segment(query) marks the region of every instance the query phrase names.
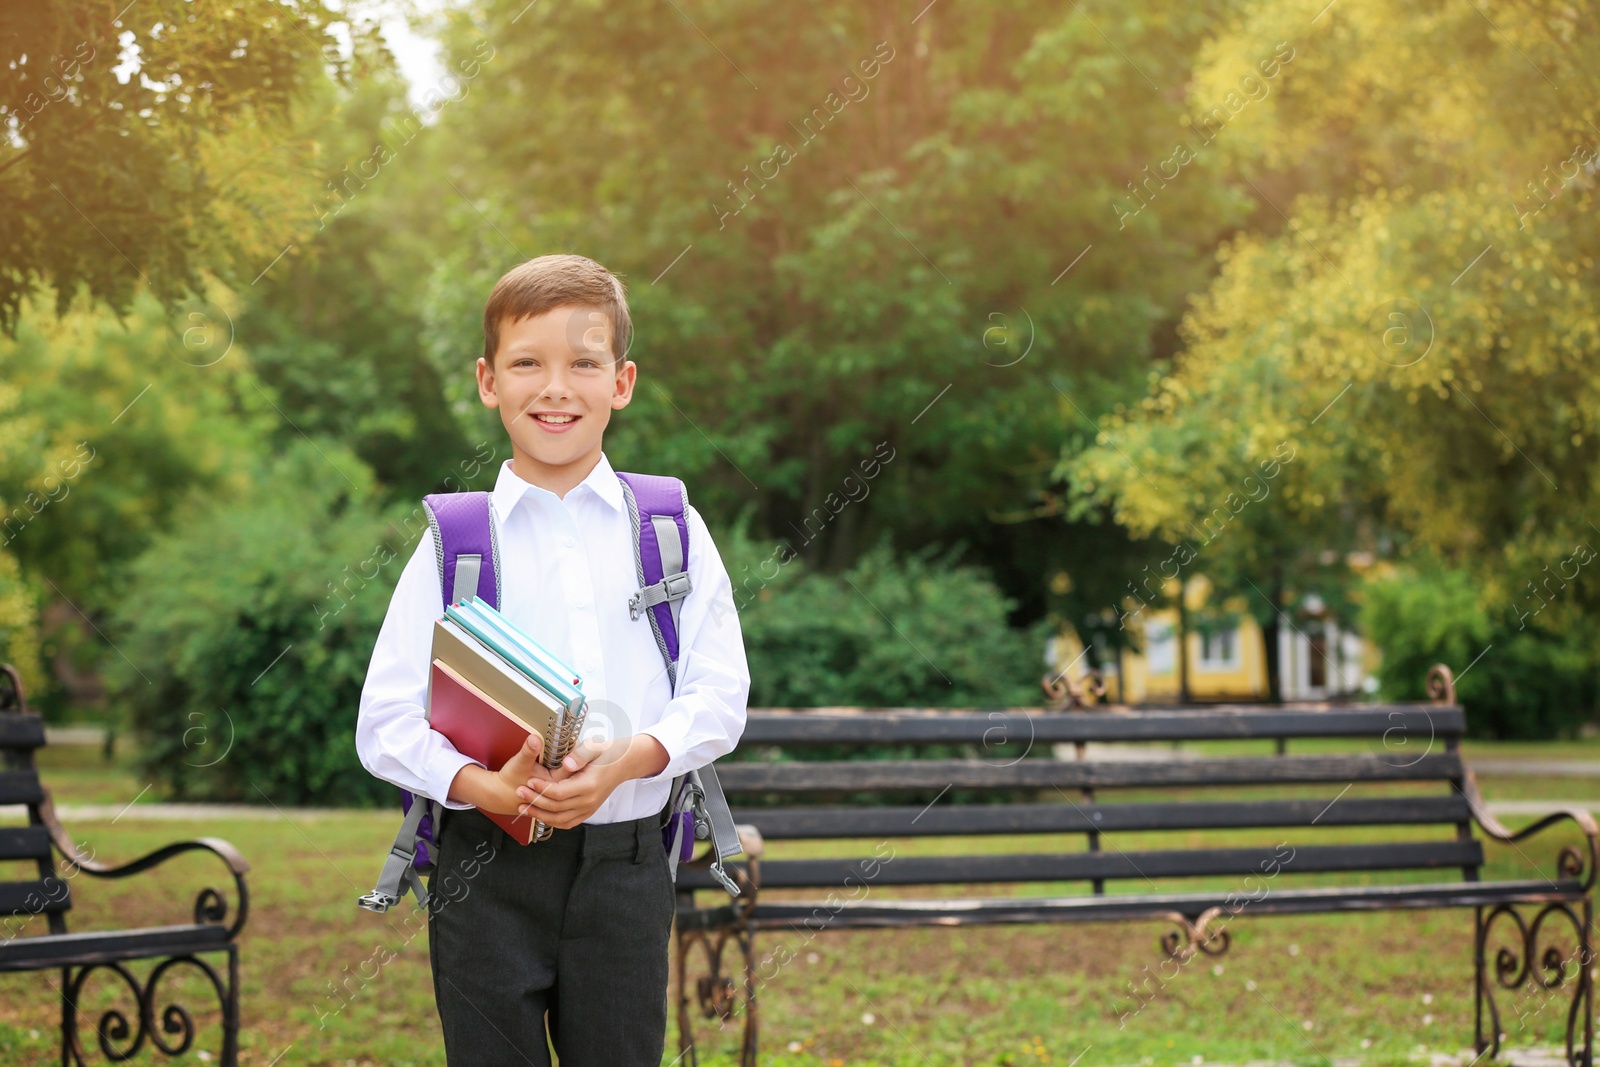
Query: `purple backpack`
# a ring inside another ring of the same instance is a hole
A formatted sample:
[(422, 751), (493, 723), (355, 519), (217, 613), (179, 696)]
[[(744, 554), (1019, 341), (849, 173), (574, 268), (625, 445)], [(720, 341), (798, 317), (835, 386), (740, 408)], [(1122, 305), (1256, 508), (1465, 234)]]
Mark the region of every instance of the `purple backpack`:
[[(671, 691), (676, 692), (681, 601), (689, 593), (687, 499), (684, 483), (673, 477), (617, 472), (633, 526), (636, 572), (640, 587), (628, 602), (632, 619), (647, 614), (667, 669)], [(430, 494), (423, 499), (434, 534), (444, 608), (476, 595), (498, 609), (500, 605), (499, 555), (488, 491)], [(713, 842), (711, 872), (735, 896), (738, 889), (722, 868), (722, 860), (742, 850), (713, 768), (709, 766), (675, 777), (668, 799), (669, 818), (663, 829), (663, 840), (675, 878), (678, 861), (689, 859), (696, 836)], [(435, 831), (443, 805), (401, 788), (401, 803), (405, 816), (375, 889), (359, 898), (359, 907), (380, 913), (397, 903), (407, 889), (415, 893), (420, 906), (427, 907), (428, 897), (421, 876), (434, 868)]]

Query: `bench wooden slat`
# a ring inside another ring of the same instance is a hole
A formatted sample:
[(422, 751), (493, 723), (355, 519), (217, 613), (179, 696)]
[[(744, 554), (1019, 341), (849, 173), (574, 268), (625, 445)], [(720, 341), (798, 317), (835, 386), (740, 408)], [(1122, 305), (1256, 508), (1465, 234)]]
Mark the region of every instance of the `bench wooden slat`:
[(33, 750), (45, 746), (45, 733), (42, 719), (38, 714), (9, 712), (0, 714), (0, 749)]
[[(1194, 919), (1210, 907), (1238, 906), (1224, 893), (1203, 893), (1082, 895), (1065, 897), (999, 897), (916, 899), (867, 898), (859, 900), (762, 901), (751, 925), (758, 929), (791, 928), (818, 929), (1156, 919), (1175, 911)], [(1338, 887), (1314, 887), (1277, 892), (1247, 904), (1231, 916), (1222, 916), (1215, 925), (1264, 914), (1309, 914), (1356, 910), (1380, 910), (1491, 905), (1511, 901), (1530, 903), (1583, 899), (1586, 895), (1577, 878), (1554, 882), (1543, 880)], [(681, 929), (704, 929), (737, 924), (732, 907), (696, 908), (680, 905), (676, 918)]]
[(43, 796), (37, 771), (32, 769), (0, 771), (0, 804), (36, 804), (42, 802)]
[(41, 825), (0, 827), (0, 861), (49, 859), (51, 846), (48, 829)]
[(60, 935), (16, 937), (0, 944), (0, 971), (34, 970), (49, 966), (117, 959), (139, 959), (178, 954), (188, 951), (211, 951), (226, 948), (229, 944), (225, 926), (212, 924), (187, 925), (111, 931), (91, 931)]
[(1278, 784), (1332, 782), (1446, 780), (1462, 777), (1462, 763), (1456, 753), (1435, 753), (1419, 757), (1359, 753), (1322, 756), (1284, 756), (1166, 761), (1060, 761), (1049, 759), (1023, 759), (1011, 762), (973, 760), (736, 762), (718, 765), (719, 778), (726, 793), (803, 793), (980, 788), (1000, 789)]
[(70, 885), (64, 878), (56, 877), (48, 882), (37, 879), (33, 880), (0, 882), (0, 916), (10, 915), (40, 914), (70, 910)]
[[(1276, 861), (1281, 874), (1418, 869), (1482, 865), (1482, 846), (1476, 839), (1295, 846), (1293, 853), (1270, 846), (1213, 849), (946, 856), (899, 856), (892, 853), (860, 859), (833, 858), (760, 861), (761, 889), (838, 887), (858, 894), (863, 886), (1004, 883), (1254, 875), (1255, 882), (1237, 887), (1241, 894), (1260, 892), (1259, 887), (1277, 879), (1268, 875)], [(714, 886), (710, 876), (694, 871), (679, 875), (679, 889)]]
[(1105, 804), (1083, 800), (1038, 804), (940, 806), (826, 807), (733, 810), (735, 822), (755, 825), (766, 840), (944, 836), (1309, 826), (1404, 825), (1455, 823), (1471, 820), (1470, 807), (1460, 794), (1438, 797), (1348, 798), (1222, 802), (1164, 802)]
[(869, 712), (832, 708), (800, 709), (751, 709), (740, 744), (827, 744), (968, 743), (993, 747), (1005, 742), (1132, 741), (1330, 737), (1371, 737), (1383, 739), (1397, 757), (1425, 750), (1428, 740), (1462, 735), (1466, 726), (1459, 706), (1420, 706), (1412, 704), (1332, 708), (1320, 705), (1288, 706), (1264, 710), (1258, 707), (1216, 706), (1190, 710), (1068, 713), (1011, 709), (873, 709)]

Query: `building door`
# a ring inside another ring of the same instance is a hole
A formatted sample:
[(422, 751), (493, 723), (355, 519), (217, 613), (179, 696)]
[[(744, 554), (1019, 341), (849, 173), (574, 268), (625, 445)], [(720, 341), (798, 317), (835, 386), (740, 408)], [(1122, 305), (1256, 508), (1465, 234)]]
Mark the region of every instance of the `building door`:
[(1328, 645), (1326, 631), (1324, 627), (1317, 627), (1309, 637), (1309, 688), (1319, 693), (1325, 692), (1327, 684)]

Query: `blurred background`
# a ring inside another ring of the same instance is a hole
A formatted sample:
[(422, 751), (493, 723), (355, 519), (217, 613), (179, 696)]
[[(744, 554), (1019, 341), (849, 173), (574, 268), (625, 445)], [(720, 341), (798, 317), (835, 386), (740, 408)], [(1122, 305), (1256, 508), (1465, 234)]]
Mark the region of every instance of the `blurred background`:
[(510, 446), (472, 386), (487, 289), (513, 263), (556, 250), (591, 255), (626, 280), (640, 387), (605, 442), (615, 467), (680, 475), (713, 528), (736, 587), (759, 705), (1037, 706), (1041, 674), (1101, 671), (1118, 701), (1419, 698), (1427, 665), (1449, 663), (1476, 735), (1502, 739), (1575, 738), (1595, 715), (1596, 677), (1597, 331), (1593, 19), (1564, 4), (1012, 3), (459, 2), (51, 0), (2, 10), (0, 197), (0, 658), (19, 665), (46, 720), (141, 736), (140, 769), (169, 798), (307, 804), (391, 804), (393, 789), (362, 772), (351, 743), (357, 695), (393, 583), (419, 537), (424, 492), (490, 486)]
[[(1599, 572), (1600, 310), (1595, 307), (1600, 26), (1593, 6), (1545, 0), (1139, 0), (863, 0), (761, 5), (721, 0), (33, 0), (0, 6), (0, 661), (17, 665), (50, 731), (38, 762), (64, 823), (118, 863), (183, 836), (226, 835), (255, 865), (244, 953), (242, 1061), (336, 1066), (443, 1063), (423, 941), (399, 911), (384, 921), (356, 908), (395, 829), (397, 790), (361, 768), (353, 744), (358, 695), (393, 585), (424, 530), (424, 493), (490, 487), (510, 444), (473, 389), (484, 299), (503, 271), (541, 253), (580, 252), (623, 277), (632, 307), (638, 388), (604, 442), (614, 467), (683, 477), (733, 577), (757, 706), (1032, 707), (1097, 671), (1115, 704), (1419, 700), (1431, 664), (1451, 667), (1491, 809), (1525, 821), (1564, 801), (1600, 810)], [(1193, 1064), (1227, 1062), (1469, 1064), (1474, 974), (1463, 912), (1244, 923), (1236, 953), (1190, 975), (1125, 1030), (1117, 1008), (1153, 964), (1154, 929), (937, 929), (770, 939), (796, 961), (764, 989), (763, 1063)], [(0, 996), (0, 1065), (53, 1058), (54, 983), (23, 976)], [(74, 895), (74, 929), (164, 920), (189, 896), (99, 886)], [(1566, 1010), (1538, 1008), (1516, 1024), (1556, 1043)], [(1521, 849), (1495, 860), (1498, 878), (1537, 866)], [(707, 1063), (734, 1063), (733, 1032), (706, 1046)], [(388, 982), (363, 969), (398, 942)]]

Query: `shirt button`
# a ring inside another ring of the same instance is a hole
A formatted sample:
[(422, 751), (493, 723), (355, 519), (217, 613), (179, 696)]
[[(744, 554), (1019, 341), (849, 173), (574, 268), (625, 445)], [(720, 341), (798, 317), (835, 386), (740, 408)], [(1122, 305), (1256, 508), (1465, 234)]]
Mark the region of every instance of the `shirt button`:
[(567, 537), (564, 541), (565, 547), (571, 548), (575, 546), (575, 539), (571, 537)]

